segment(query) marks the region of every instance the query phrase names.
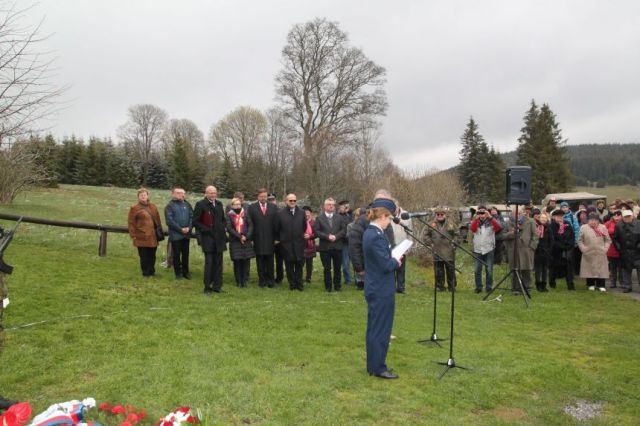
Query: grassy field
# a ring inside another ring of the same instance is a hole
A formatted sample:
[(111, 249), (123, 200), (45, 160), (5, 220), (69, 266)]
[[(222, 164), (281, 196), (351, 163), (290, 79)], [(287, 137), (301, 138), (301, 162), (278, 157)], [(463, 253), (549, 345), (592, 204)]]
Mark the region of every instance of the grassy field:
[[(580, 400), (604, 403), (603, 413), (586, 424), (631, 425), (640, 422), (640, 363), (639, 302), (617, 294), (588, 292), (582, 284), (571, 294), (561, 287), (547, 294), (533, 294), (532, 308), (526, 309), (521, 298), (504, 291), (504, 302), (483, 303), (472, 291), (471, 261), (461, 256), (462, 274), (456, 300), (455, 360), (471, 370), (455, 369), (438, 381), (441, 367), (433, 362), (448, 359), (448, 346), (441, 348), (415, 343), (431, 334), (433, 274), (410, 263), (408, 267), (408, 294), (397, 298), (394, 335), (387, 362), (401, 377), (397, 381), (385, 381), (367, 376), (365, 365), (364, 333), (366, 324), (366, 304), (361, 293), (350, 287), (339, 293), (324, 293), (318, 261), (312, 284), (303, 292), (291, 292), (286, 288), (258, 289), (254, 272), (248, 290), (234, 287), (230, 262), (225, 263), (225, 293), (209, 298), (202, 296), (202, 256), (197, 245), (192, 246), (193, 281), (174, 281), (172, 271), (161, 269), (157, 278), (143, 281), (139, 271), (138, 257), (127, 236), (110, 234), (107, 258), (98, 258), (98, 232), (24, 224), (4, 257), (16, 269), (8, 280), (11, 303), (5, 313), (5, 330), (0, 343), (0, 395), (32, 402), (36, 414), (52, 403), (91, 396), (102, 402), (131, 404), (149, 411), (150, 422), (184, 404), (201, 409), (206, 424), (447, 424), (578, 424), (562, 410)], [(136, 199), (134, 190), (66, 186), (60, 189), (32, 191), (20, 196), (12, 206), (0, 206), (1, 212), (125, 225), (128, 207)], [(438, 335), (448, 337), (450, 294), (439, 297)], [(169, 194), (153, 191), (150, 198), (163, 206)]]
[(584, 186), (580, 186), (576, 187), (576, 191), (582, 191), (591, 193), (595, 194), (606, 195), (608, 199), (608, 201), (612, 201), (618, 198), (625, 200), (628, 199), (632, 199), (637, 202), (640, 196), (640, 187), (636, 186), (626, 185), (621, 185), (617, 186), (608, 186), (604, 188), (597, 188)]

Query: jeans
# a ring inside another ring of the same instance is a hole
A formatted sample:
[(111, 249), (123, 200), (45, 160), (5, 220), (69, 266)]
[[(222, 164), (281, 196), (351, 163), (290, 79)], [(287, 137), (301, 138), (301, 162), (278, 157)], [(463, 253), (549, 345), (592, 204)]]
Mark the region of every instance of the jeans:
[(349, 247), (348, 244), (343, 244), (342, 251), (342, 268), (344, 279), (346, 285), (350, 285), (352, 281), (351, 274), (349, 251)]
[(475, 283), (476, 289), (482, 289), (482, 270), (484, 265), (478, 260), (479, 259), (486, 263), (485, 271), (486, 279), (486, 290), (490, 291), (492, 289), (493, 279), (493, 271), (494, 251), (491, 251), (485, 254), (473, 253), (479, 258), (475, 260)]

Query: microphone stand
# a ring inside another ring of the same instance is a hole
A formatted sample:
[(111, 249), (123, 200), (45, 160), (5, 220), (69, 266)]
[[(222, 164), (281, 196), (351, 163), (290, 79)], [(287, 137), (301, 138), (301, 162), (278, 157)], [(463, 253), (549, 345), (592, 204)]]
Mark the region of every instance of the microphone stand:
[[(436, 362), (437, 364), (444, 365), (445, 367), (438, 379), (442, 379), (447, 372), (451, 369), (456, 368), (467, 370), (469, 368), (456, 364), (453, 354), (454, 330), (455, 297), (457, 285), (455, 285), (452, 290), (451, 294), (452, 296), (450, 310), (450, 336), (449, 357), (447, 361), (443, 362)], [(459, 247), (451, 237), (443, 233), (420, 218), (420, 222), (432, 229)], [(465, 249), (464, 251), (469, 254), (475, 259), (486, 265), (486, 263), (479, 259), (472, 253)]]
[[(440, 343), (441, 341), (445, 341), (448, 339), (443, 339), (438, 337), (436, 333), (436, 324), (437, 302), (437, 289), (434, 283), (433, 308), (433, 328), (431, 336), (427, 339), (422, 339), (417, 341), (417, 343), (434, 343), (439, 346), (442, 347)], [(413, 240), (417, 242), (422, 246), (430, 251), (435, 256), (441, 257), (434, 251), (433, 247), (428, 245), (423, 241), (415, 236), (414, 231), (405, 225), (401, 223), (396, 223), (401, 226), (402, 226), (405, 231)], [(461, 271), (452, 263), (448, 261), (443, 261), (454, 268), (456, 272), (461, 273)], [(455, 291), (455, 288), (451, 291)]]

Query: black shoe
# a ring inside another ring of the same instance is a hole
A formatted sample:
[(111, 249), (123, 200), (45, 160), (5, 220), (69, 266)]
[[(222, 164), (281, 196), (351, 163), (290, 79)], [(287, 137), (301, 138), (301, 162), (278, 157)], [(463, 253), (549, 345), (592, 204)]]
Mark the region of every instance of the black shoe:
[(512, 293), (514, 296), (518, 296), (521, 295), (521, 292), (516, 290), (513, 290)]
[(406, 294), (405, 290), (403, 289), (399, 289), (395, 291), (397, 292), (395, 293), (402, 294)]
[(481, 288), (477, 288), (473, 291), (477, 294), (478, 294), (482, 292), (482, 289)]
[(383, 372), (378, 374), (374, 374), (374, 376), (379, 378), (386, 379), (398, 379), (399, 377), (398, 375), (387, 370)]
[(490, 287), (486, 288), (486, 292), (488, 293), (492, 291), (492, 288), (488, 288)]
[(552, 283), (551, 284), (550, 282), (549, 287), (555, 289), (556, 287), (556, 283), (554, 282)]
[(435, 289), (439, 292), (444, 292), (445, 290), (446, 289), (442, 287), (438, 287)]
[(214, 289), (213, 292), (218, 293), (225, 293), (227, 292), (221, 289)]
[(191, 274), (189, 273), (185, 273), (181, 275), (184, 277), (182, 278), (189, 280), (192, 278)]
[(621, 292), (626, 293), (631, 293), (632, 291), (632, 289), (628, 288), (626, 288)]
[(304, 291), (304, 287), (303, 286), (299, 286), (298, 288), (297, 286), (297, 290), (301, 292)]

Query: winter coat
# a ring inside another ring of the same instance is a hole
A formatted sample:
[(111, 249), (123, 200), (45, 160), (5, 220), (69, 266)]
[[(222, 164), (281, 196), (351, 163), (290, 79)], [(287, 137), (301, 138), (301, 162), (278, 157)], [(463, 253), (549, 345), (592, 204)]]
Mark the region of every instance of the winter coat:
[[(534, 265), (535, 251), (538, 245), (539, 237), (534, 220), (528, 217), (521, 216), (520, 219), (523, 221), (519, 231), (518, 254), (518, 267), (522, 270), (534, 270)], [(504, 241), (510, 268), (515, 268), (516, 266), (514, 255), (515, 236), (514, 227), (514, 221), (509, 221), (506, 231), (503, 236)]]
[[(350, 260), (356, 272), (361, 272), (365, 270), (364, 265), (364, 258), (362, 242), (364, 233), (369, 226), (369, 222), (365, 212), (358, 217), (359, 218), (350, 224), (349, 239), (349, 254)], [(388, 226), (384, 231), (384, 233), (390, 243), (394, 246), (395, 240), (392, 226)]]
[(614, 236), (614, 243), (617, 249), (620, 253), (623, 268), (627, 269), (640, 268), (640, 222), (634, 219), (631, 223), (627, 224), (621, 221), (616, 225)]
[(580, 276), (583, 278), (601, 278), (605, 279), (609, 278), (609, 272), (607, 254), (611, 241), (607, 228), (603, 224), (598, 224), (597, 228), (602, 235), (600, 238), (589, 224), (581, 226), (578, 246), (582, 254), (582, 258), (580, 266)]
[[(169, 235), (169, 240), (173, 241), (177, 241), (190, 238), (190, 234), (192, 229), (193, 209), (189, 202), (172, 199), (167, 205), (164, 212)], [(189, 228), (189, 233), (185, 235), (182, 232), (182, 228)]]
[[(239, 215), (234, 210), (228, 210), (226, 218), (226, 227), (229, 237), (229, 247), (231, 260), (245, 260), (255, 257), (252, 241), (253, 226), (249, 217), (243, 209), (240, 213), (244, 212), (244, 223), (240, 232), (236, 231), (234, 218)], [(243, 236), (247, 237), (244, 243), (242, 243), (241, 238)]]
[(615, 245), (613, 241), (616, 225), (617, 224), (614, 219), (609, 219), (611, 220), (606, 221), (604, 225), (607, 229), (610, 237), (612, 241), (607, 252), (607, 257), (612, 258), (620, 258), (620, 254)]
[[(551, 257), (552, 243), (552, 232), (548, 224), (542, 224), (536, 222), (535, 224), (539, 239), (538, 244), (535, 251), (534, 260), (534, 264), (541, 264), (549, 262)], [(542, 233), (542, 237), (540, 237), (540, 233)]]
[[(313, 232), (313, 228), (314, 220), (310, 218), (307, 222), (307, 226), (306, 231), (312, 236), (305, 242), (304, 257), (307, 258), (311, 258), (316, 257), (317, 251), (315, 240), (316, 236)], [(350, 226), (351, 224), (347, 225)]]
[(155, 230), (156, 222), (161, 228), (162, 224), (156, 205), (150, 202), (146, 206), (139, 202), (131, 207), (128, 214), (128, 228), (129, 234), (133, 241), (134, 247), (157, 247), (158, 243)]
[(276, 221), (276, 238), (279, 242), (280, 249), (284, 260), (289, 262), (300, 261), (304, 261), (304, 250), (306, 246), (306, 241), (303, 235), (306, 233), (307, 223), (305, 212), (296, 206), (292, 213), (290, 208), (282, 208), (278, 213)]
[[(439, 260), (452, 262), (455, 261), (455, 247), (450, 240), (440, 234), (429, 227), (427, 231), (427, 236), (430, 237), (433, 245), (433, 256), (434, 260)], [(435, 221), (431, 222), (431, 226), (449, 237), (457, 243), (459, 239), (459, 230), (457, 226), (446, 218), (443, 222)]]
[[(314, 224), (314, 233), (319, 237), (318, 251), (341, 250), (343, 245), (342, 239), (346, 233), (347, 222), (344, 217), (334, 212), (333, 215), (331, 225), (329, 224), (329, 220), (326, 214), (324, 212), (318, 216)], [(333, 242), (328, 239), (329, 235), (333, 235), (337, 238)]]
[(568, 211), (568, 212), (564, 214), (563, 219), (564, 223), (566, 223), (572, 227), (572, 229), (574, 237), (574, 244), (577, 243), (579, 235), (580, 226), (576, 217), (570, 212), (572, 211)]
[(550, 264), (553, 266), (566, 266), (568, 262), (571, 262), (573, 258), (573, 250), (575, 245), (575, 241), (573, 229), (571, 225), (563, 222), (562, 226), (553, 220), (550, 226), (552, 239), (551, 260)]
[(473, 234), (473, 252), (478, 253), (483, 255), (495, 250), (495, 233), (502, 231), (499, 223), (495, 218), (491, 217), (490, 219), (481, 221), (477, 218), (474, 219), (471, 224), (470, 229)]
[(249, 217), (253, 225), (253, 233), (252, 237), (255, 253), (259, 256), (273, 255), (275, 246), (274, 244), (275, 236), (276, 217), (278, 213), (278, 208), (274, 204), (267, 202), (265, 215), (262, 213), (261, 204), (257, 201), (250, 205), (248, 209)]
[(194, 211), (193, 224), (196, 229), (198, 237), (198, 241), (204, 253), (220, 253), (226, 250), (226, 219), (224, 211), (224, 207), (220, 201), (216, 199), (214, 206), (206, 197), (197, 202)]

